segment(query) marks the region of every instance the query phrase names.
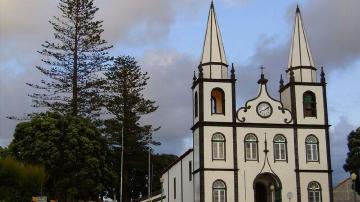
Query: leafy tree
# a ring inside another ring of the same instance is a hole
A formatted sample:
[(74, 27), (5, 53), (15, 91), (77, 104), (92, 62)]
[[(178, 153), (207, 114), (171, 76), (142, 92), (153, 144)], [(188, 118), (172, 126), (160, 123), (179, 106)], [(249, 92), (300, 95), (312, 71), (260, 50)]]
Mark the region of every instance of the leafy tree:
[(93, 0), (60, 0), (58, 8), (61, 10), (61, 17), (56, 17), (50, 22), (54, 30), (55, 42), (46, 41), (42, 46), (44, 49), (38, 52), (45, 58), (41, 59), (45, 66), (37, 66), (35, 67), (47, 77), (38, 84), (27, 84), (39, 90), (39, 91), (30, 95), (33, 100), (35, 107), (48, 107), (53, 111), (75, 115), (90, 116), (92, 117), (98, 115), (99, 109), (99, 100), (97, 99), (98, 89), (96, 81), (98, 73), (105, 68), (111, 59), (108, 55), (107, 50), (113, 46), (106, 46), (106, 41), (101, 38), (102, 30), (102, 21), (95, 20), (94, 18), (98, 8), (94, 6)]
[(351, 131), (349, 135), (348, 136), (348, 146), (349, 152), (347, 153), (347, 157), (346, 162), (344, 166), (345, 171), (352, 173), (356, 173), (357, 175), (356, 186), (356, 190), (360, 195), (360, 127), (355, 130), (356, 131)]
[(166, 154), (156, 154), (152, 156), (153, 169), (153, 173), (152, 178), (153, 178), (152, 183), (152, 192), (154, 193), (160, 191), (161, 191), (161, 185), (160, 180), (161, 176), (160, 174), (172, 163), (178, 158), (176, 155)]
[[(158, 108), (154, 101), (144, 98), (143, 91), (147, 84), (148, 79), (147, 72), (143, 73), (134, 58), (127, 56), (116, 57), (113, 64), (105, 74), (105, 78), (103, 81), (103, 88), (104, 92), (103, 97), (104, 104), (112, 118), (105, 120), (105, 128), (104, 133), (107, 134), (109, 141), (115, 144), (121, 145), (121, 134), (122, 128), (124, 133), (124, 170), (123, 181), (125, 186), (123, 188), (123, 201), (129, 201), (147, 193), (147, 187), (146, 189), (148, 170), (147, 162), (148, 156), (148, 147), (147, 147), (149, 135), (159, 128), (154, 128), (150, 125), (141, 125), (139, 121), (142, 116), (152, 113)], [(120, 173), (120, 151), (115, 153), (114, 160), (115, 169)], [(158, 142), (152, 141), (152, 145), (158, 145)]]
[(2, 158), (6, 158), (8, 155), (8, 148), (4, 147), (6, 148), (2, 148), (0, 145), (0, 160)]
[(28, 164), (24, 164), (20, 162), (10, 158), (0, 158), (0, 201), (9, 201), (26, 202), (30, 201), (32, 196), (36, 196), (41, 195), (42, 186), (46, 179), (45, 169), (41, 166), (32, 165)]
[(57, 113), (48, 112), (34, 116), (29, 122), (20, 123), (16, 126), (14, 138), (9, 147), (11, 154), (17, 159), (25, 162), (45, 165), (44, 166), (49, 177), (45, 184), (44, 189), (50, 197), (54, 197), (62, 201), (85, 200), (96, 199), (107, 190), (112, 190), (108, 186), (115, 176), (107, 162), (111, 154), (104, 139), (98, 130), (89, 120), (82, 118), (69, 115), (61, 115)]

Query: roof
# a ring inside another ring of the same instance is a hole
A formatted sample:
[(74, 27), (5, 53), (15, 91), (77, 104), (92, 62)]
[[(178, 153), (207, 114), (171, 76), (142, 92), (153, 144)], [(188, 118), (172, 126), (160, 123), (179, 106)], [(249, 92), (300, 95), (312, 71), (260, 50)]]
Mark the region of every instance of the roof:
[(295, 67), (315, 67), (311, 53), (308, 40), (306, 34), (302, 19), (300, 10), (298, 6), (297, 7), (295, 17), (294, 31), (293, 33), (290, 51), (289, 59), (288, 68)]
[(216, 14), (213, 2), (211, 2), (207, 24), (206, 33), (205, 32), (205, 37), (201, 59), (201, 64), (214, 63), (219, 63), (227, 65), (227, 62), (221, 35), (219, 26), (217, 20)]
[(160, 173), (160, 177), (161, 176), (169, 170), (180, 161), (193, 151), (193, 149), (190, 149), (188, 150), (183, 154), (179, 157), (172, 163), (163, 171)]

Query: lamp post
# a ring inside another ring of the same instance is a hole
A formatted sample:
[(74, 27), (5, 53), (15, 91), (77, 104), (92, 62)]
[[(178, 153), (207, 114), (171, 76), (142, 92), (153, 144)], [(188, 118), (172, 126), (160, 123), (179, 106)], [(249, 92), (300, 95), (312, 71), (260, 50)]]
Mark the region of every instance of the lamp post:
[(275, 201), (274, 198), (274, 194), (275, 186), (274, 185), (270, 185), (271, 197), (271, 201), (274, 202)]
[(351, 175), (352, 184), (354, 197), (354, 202), (356, 202), (356, 183), (355, 185), (357, 177), (357, 176), (355, 172), (354, 171)]

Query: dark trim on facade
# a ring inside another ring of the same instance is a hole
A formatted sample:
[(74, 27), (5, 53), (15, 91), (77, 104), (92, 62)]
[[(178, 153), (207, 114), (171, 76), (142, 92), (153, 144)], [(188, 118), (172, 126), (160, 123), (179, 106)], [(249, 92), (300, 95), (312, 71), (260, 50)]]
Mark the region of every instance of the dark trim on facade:
[(286, 74), (287, 73), (292, 70), (305, 69), (310, 69), (316, 71), (317, 69), (315, 67), (311, 66), (300, 66), (292, 67), (292, 66), (286, 70)]
[[(326, 84), (325, 75), (322, 68), (321, 76), (322, 78), (323, 96), (324, 115), (324, 120), (326, 125), (328, 125), (328, 114), (327, 99)], [(330, 141), (329, 128), (325, 128), (326, 141), (326, 145), (327, 157), (328, 170), (332, 170), (331, 163), (331, 158)], [(332, 202), (334, 201), (333, 196), (333, 188), (332, 183), (333, 185), (332, 175), (330, 172), (328, 175), (329, 192), (330, 196), (329, 195), (330, 202)]]
[(231, 83), (234, 81), (231, 79), (217, 79), (201, 78), (196, 78), (198, 79), (194, 81), (192, 86), (191, 89), (194, 89), (199, 83), (204, 82), (214, 83), (216, 82), (220, 83), (218, 82), (223, 83)]
[(299, 172), (310, 173), (330, 173), (331, 175), (332, 171), (333, 170), (315, 170), (311, 169), (313, 170), (308, 169), (310, 170), (306, 169), (298, 169), (300, 170), (295, 170), (295, 172)]
[[(204, 67), (204, 66), (219, 65), (223, 66), (228, 67), (229, 65), (222, 62), (212, 62), (211, 59), (210, 60), (211, 62), (203, 63), (199, 64), (199, 66)], [(211, 48), (210, 51), (212, 50)], [(221, 50), (220, 53), (221, 55)], [(212, 42), (211, 40), (210, 42)]]
[[(294, 81), (293, 74), (292, 70), (290, 74), (292, 74), (290, 81), (287, 85), (291, 86), (290, 87), (291, 107), (291, 112), (293, 116), (294, 139), (294, 143), (295, 161), (295, 169), (298, 170), (299, 170), (299, 161), (298, 142), (298, 128), (297, 119), (296, 100), (295, 87), (296, 83)], [(299, 172), (296, 172), (296, 189), (297, 201), (300, 202), (301, 202), (301, 197), (300, 176)]]
[[(198, 140), (199, 148), (199, 169), (203, 169), (204, 167), (204, 131), (203, 127), (200, 127), (199, 130), (199, 142)], [(200, 114), (199, 115), (199, 119), (198, 123), (204, 121), (204, 91), (203, 86), (202, 75), (199, 81), (199, 106), (199, 110)], [(199, 196), (200, 202), (205, 202), (205, 197), (204, 178), (204, 173), (203, 171), (199, 173), (200, 183), (199, 182), (200, 188), (200, 198)], [(200, 67), (201, 69), (202, 71), (202, 67)]]
[(322, 83), (305, 82), (289, 82), (289, 83), (284, 86), (284, 87), (279, 90), (280, 92), (280, 93), (284, 91), (286, 89), (292, 85), (305, 86), (322, 86)]
[[(209, 126), (228, 127), (243, 127), (262, 128), (294, 128), (294, 124), (282, 124), (262, 123), (243, 123), (239, 122), (235, 123), (231, 122), (217, 122), (203, 121), (199, 121), (190, 129), (194, 131), (194, 130), (203, 126)], [(331, 126), (332, 125), (312, 124), (296, 124), (297, 128), (306, 129), (325, 129)]]
[(199, 172), (208, 171), (233, 171), (231, 172), (236, 171), (238, 171), (238, 169), (226, 168), (201, 168), (203, 169), (198, 169), (193, 172), (193, 174), (195, 174)]
[(231, 75), (232, 85), (232, 112), (233, 132), (233, 140), (232, 138), (233, 144), (233, 151), (234, 171), (234, 191), (235, 189), (234, 196), (235, 202), (238, 202), (239, 198), (238, 177), (238, 164), (237, 151), (238, 153), (237, 146), (237, 127), (235, 126), (237, 114), (236, 111), (236, 83), (235, 74), (234, 65), (232, 65)]
[(176, 164), (184, 158), (190, 153), (194, 150), (192, 149), (190, 149), (187, 151), (179, 157), (172, 163), (163, 171), (160, 173), (160, 177), (161, 176), (168, 171)]

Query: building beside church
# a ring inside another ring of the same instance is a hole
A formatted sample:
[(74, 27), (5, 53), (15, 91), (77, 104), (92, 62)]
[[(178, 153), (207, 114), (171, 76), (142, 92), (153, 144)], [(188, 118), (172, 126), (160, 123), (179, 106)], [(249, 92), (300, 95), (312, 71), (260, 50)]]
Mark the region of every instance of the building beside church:
[(329, 132), (325, 75), (323, 69), (319, 70), (314, 63), (299, 8), (296, 9), (294, 27), (289, 57), (289, 61), (285, 80), (281, 77), (279, 90), (280, 100), (274, 99), (267, 91), (268, 78), (262, 73), (256, 83), (248, 83), (243, 85), (258, 85), (259, 90), (256, 97), (248, 101), (238, 109), (236, 105), (236, 78), (234, 67), (228, 64), (213, 3), (211, 3), (200, 65), (193, 79), (192, 89), (193, 101), (193, 148), (187, 151), (162, 174), (162, 179), (164, 202), (268, 202), (272, 201), (311, 202), (333, 202)]

